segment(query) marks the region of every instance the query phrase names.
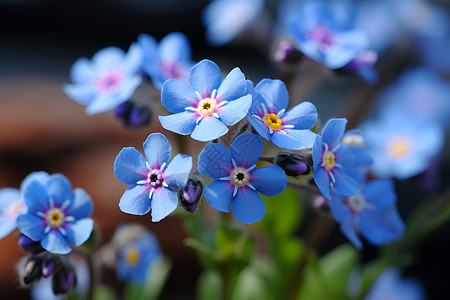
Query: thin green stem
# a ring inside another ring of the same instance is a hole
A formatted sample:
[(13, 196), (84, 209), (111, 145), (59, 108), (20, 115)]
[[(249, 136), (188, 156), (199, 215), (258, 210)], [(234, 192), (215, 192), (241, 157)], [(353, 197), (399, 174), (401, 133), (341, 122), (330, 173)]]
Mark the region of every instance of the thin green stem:
[(261, 157), (257, 160), (269, 162), (273, 164), (274, 162), (275, 157), (263, 156), (259, 156)]

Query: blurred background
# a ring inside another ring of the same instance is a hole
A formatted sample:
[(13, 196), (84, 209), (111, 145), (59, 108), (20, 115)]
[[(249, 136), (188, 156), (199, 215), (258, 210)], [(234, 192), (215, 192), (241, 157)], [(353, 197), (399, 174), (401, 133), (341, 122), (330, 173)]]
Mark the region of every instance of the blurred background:
[[(171, 31), (180, 31), (186, 34), (191, 42), (194, 61), (208, 58), (216, 62), (225, 74), (237, 65), (255, 84), (263, 77), (278, 78), (277, 69), (270, 59), (271, 51), (267, 48), (244, 45), (210, 46), (205, 42), (205, 30), (201, 23), (201, 12), (209, 1), (205, 0), (188, 1), (182, 0), (149, 1), (131, 0), (65, 0), (0, 0), (0, 187), (18, 187), (23, 178), (33, 171), (43, 170), (49, 173), (64, 173), (75, 187), (82, 187), (91, 195), (94, 202), (94, 218), (104, 241), (108, 241), (119, 222), (136, 222), (145, 226), (158, 236), (163, 252), (172, 260), (172, 270), (161, 299), (194, 299), (196, 279), (201, 269), (195, 253), (182, 243), (187, 234), (179, 217), (169, 217), (162, 223), (151, 223), (149, 215), (138, 217), (122, 213), (118, 207), (118, 201), (126, 187), (117, 180), (113, 172), (113, 162), (119, 151), (126, 146), (133, 146), (140, 150), (148, 133), (162, 131), (170, 140), (175, 136), (161, 128), (155, 116), (150, 126), (139, 129), (124, 129), (110, 112), (88, 117), (84, 111), (84, 107), (76, 103), (63, 93), (61, 86), (69, 80), (69, 71), (74, 61), (81, 56), (90, 57), (101, 48), (114, 45), (124, 49), (142, 33), (149, 33), (159, 40)], [(411, 267), (407, 269), (407, 275), (419, 279), (424, 285), (429, 299), (442, 299), (450, 295), (448, 270), (450, 247), (450, 224), (447, 223), (431, 235), (421, 247)], [(317, 89), (308, 91), (308, 83), (301, 76), (294, 81), (300, 85), (297, 91), (290, 91), (292, 96), (308, 92), (308, 100), (316, 105), (323, 124), (329, 116), (347, 117), (353, 127), (363, 120), (364, 115), (370, 107), (370, 102), (355, 107), (348, 100), (348, 88), (368, 85), (355, 78), (346, 79), (324, 78), (323, 70), (319, 69), (315, 74), (323, 81)], [(17, 244), (17, 236), (11, 235), (0, 241), (0, 293), (3, 299), (28, 299), (28, 291), (19, 288), (13, 265), (24, 255)], [(413, 178), (404, 182), (397, 182), (398, 191), (406, 201), (400, 202), (400, 213), (405, 217), (419, 201), (426, 196), (417, 183), (421, 178)], [(372, 98), (399, 74), (402, 66), (393, 71), (376, 85), (354, 96)], [(439, 170), (441, 180), (437, 190), (450, 186), (449, 148), (447, 143)], [(329, 243), (322, 252), (346, 240), (336, 228)], [(362, 256), (367, 261), (376, 255), (377, 248), (366, 244)], [(116, 279), (114, 270), (103, 274), (103, 280), (121, 288)], [(275, 16), (278, 1), (265, 1), (268, 15)], [(200, 149), (201, 144), (192, 142), (192, 149)], [(409, 57), (402, 64), (407, 65)]]

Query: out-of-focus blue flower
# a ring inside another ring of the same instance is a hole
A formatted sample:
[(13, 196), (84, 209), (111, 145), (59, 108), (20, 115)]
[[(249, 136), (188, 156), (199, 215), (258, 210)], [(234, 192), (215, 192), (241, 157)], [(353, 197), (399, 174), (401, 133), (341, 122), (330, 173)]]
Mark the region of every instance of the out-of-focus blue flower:
[(144, 71), (151, 79), (154, 86), (160, 90), (165, 80), (172, 79), (187, 81), (189, 77), (189, 72), (194, 64), (191, 58), (191, 49), (188, 38), (182, 32), (172, 32), (164, 37), (158, 44), (155, 38), (147, 34), (140, 34), (138, 37), (138, 43), (141, 48), (143, 56), (143, 63), (142, 67)]
[(361, 133), (359, 129), (351, 129), (345, 133), (341, 141), (343, 143), (349, 145), (352, 152), (354, 156), (354, 161), (348, 165), (348, 172), (359, 184), (363, 183), (366, 178), (369, 167), (373, 162), (373, 160), (370, 155), (366, 147), (365, 142), (365, 138)]
[(378, 75), (374, 67), (374, 66), (378, 59), (378, 55), (375, 51), (369, 50), (361, 53), (353, 60), (342, 68), (338, 69), (344, 72), (348, 72), (355, 73), (365, 80), (367, 82), (372, 84), (376, 83), (377, 79), (378, 79)]
[(413, 117), (409, 114), (405, 114), (404, 110), (400, 111), (392, 109), (384, 114), (384, 116), (376, 120), (368, 121), (361, 125), (361, 129), (365, 137), (366, 145), (369, 152), (374, 161), (370, 168), (371, 172), (378, 177), (385, 178), (394, 177), (400, 179), (406, 179), (414, 176), (426, 170), (431, 161), (442, 151), (445, 136), (442, 128), (430, 122), (425, 122)]
[(262, 219), (265, 213), (265, 205), (258, 192), (267, 196), (275, 196), (282, 192), (286, 186), (287, 182), (286, 176), (283, 170), (279, 167), (275, 165), (256, 168), (256, 163), (263, 151), (264, 146), (261, 140), (257, 135), (249, 133), (245, 133), (238, 136), (232, 143), (230, 147), (230, 152), (221, 144), (216, 143), (208, 146), (199, 153), (198, 166), (198, 171), (204, 176), (215, 179), (217, 179), (204, 188), (203, 194), (211, 206), (217, 210), (228, 213), (231, 205), (232, 211), (236, 219), (244, 223), (251, 224)]
[(328, 199), (328, 204), (336, 221), (340, 223), (340, 229), (344, 234), (358, 249), (362, 249), (362, 243), (357, 234), (359, 234), (372, 244), (377, 246), (389, 243), (400, 238), (403, 234), (405, 226), (395, 206), (397, 198), (394, 187), (393, 182), (389, 180), (378, 180), (367, 183), (360, 193), (348, 197), (334, 196), (332, 192), (332, 199)]
[(418, 39), (417, 44), (418, 48), (419, 48), (423, 63), (429, 68), (441, 74), (445, 75), (450, 73), (450, 55), (447, 54), (450, 53), (450, 35), (448, 34), (444, 37), (438, 37), (424, 38)]
[(382, 272), (374, 283), (367, 295), (365, 296), (364, 300), (422, 300), (426, 299), (425, 294), (423, 288), (420, 283), (412, 279), (407, 279), (401, 278), (398, 270), (394, 268), (388, 268)]
[(232, 40), (253, 23), (264, 8), (264, 0), (213, 0), (205, 9), (202, 16), (203, 23), (206, 28), (206, 38), (211, 45), (218, 46), (224, 45)]
[(157, 222), (164, 218), (176, 209), (178, 202), (178, 198), (177, 194), (171, 186), (177, 188), (181, 188), (185, 187), (192, 167), (192, 158), (186, 155), (178, 154), (169, 162), (172, 152), (172, 148), (167, 138), (160, 133), (154, 133), (149, 135), (143, 145), (144, 151), (146, 158), (142, 155), (133, 147), (127, 147), (122, 149), (118, 155), (114, 163), (114, 172), (117, 178), (123, 183), (132, 186), (125, 191), (120, 200), (119, 207), (123, 212), (138, 215), (143, 215), (147, 213), (152, 209), (152, 221)]
[(342, 68), (356, 58), (358, 55), (367, 50), (369, 43), (367, 36), (362, 30), (348, 27), (348, 18), (344, 18), (341, 9), (326, 5), (323, 1), (307, 1), (302, 4), (301, 9), (288, 15), (288, 24), (290, 34), (294, 37), (301, 52), (307, 56), (323, 64), (330, 69), (335, 69)]
[(161, 257), (161, 251), (156, 238), (151, 232), (145, 232), (134, 240), (122, 246), (119, 252), (117, 267), (116, 269), (118, 278), (124, 281), (130, 281), (139, 285), (144, 285), (146, 281), (149, 269), (157, 258)]
[(90, 60), (84, 57), (77, 60), (73, 65), (70, 72), (70, 78), (73, 83), (64, 85), (63, 89), (67, 95), (80, 104), (87, 105), (86, 112), (89, 115), (100, 113), (113, 109), (130, 98), (143, 79), (138, 73), (142, 63), (142, 53), (140, 47), (135, 43), (130, 46), (127, 53), (117, 47), (111, 46), (98, 51)]
[(420, 69), (412, 69), (407, 71), (401, 75), (396, 83), (384, 91), (378, 99), (378, 109), (381, 115), (386, 114), (394, 114), (390, 111), (402, 112), (407, 115), (412, 119), (425, 123), (436, 122), (445, 127), (450, 128), (450, 120), (448, 116), (450, 115), (450, 86), (447, 81), (442, 79), (434, 73), (427, 70), (418, 68)]
[(262, 79), (255, 88), (255, 94), (252, 105), (249, 110), (248, 117), (249, 122), (260, 135), (267, 140), (272, 140), (274, 144), (282, 148), (297, 150), (312, 147), (316, 134), (309, 130), (315, 125), (317, 118), (317, 111), (315, 106), (309, 102), (302, 102), (286, 112), (288, 104), (288, 92), (284, 83), (280, 80)]
[(314, 180), (322, 195), (328, 199), (331, 199), (331, 189), (336, 194), (344, 196), (349, 196), (357, 194), (360, 190), (357, 180), (352, 177), (351, 171), (354, 170), (355, 159), (355, 154), (350, 145), (341, 142), (345, 129), (347, 123), (347, 119), (343, 118), (341, 119), (332, 119), (325, 125), (321, 136), (317, 135), (312, 148), (312, 154), (314, 165)]
[(32, 178), (25, 183), (23, 189), (23, 193), (24, 201), (28, 209), (27, 213), (19, 216), (17, 219), (17, 226), (20, 231), (34, 241), (40, 241), (41, 246), (49, 252), (57, 254), (66, 254), (72, 251), (69, 244), (79, 247), (90, 237), (93, 227), (93, 221), (90, 217), (93, 208), (90, 196), (82, 188), (77, 188), (72, 191), (72, 186), (66, 177), (61, 174), (53, 174), (44, 179), (40, 178)]
[(164, 107), (173, 114), (168, 116), (160, 116), (159, 119), (162, 126), (166, 129), (182, 135), (186, 135), (190, 134), (193, 139), (201, 141), (210, 141), (219, 138), (228, 132), (227, 125), (231, 126), (235, 124), (245, 117), (252, 102), (252, 97), (247, 89), (247, 83), (244, 75), (239, 68), (234, 68), (222, 82), (222, 74), (219, 68), (214, 62), (205, 59), (195, 65), (190, 72), (190, 83), (177, 80), (168, 80), (164, 83), (161, 94), (161, 100)]

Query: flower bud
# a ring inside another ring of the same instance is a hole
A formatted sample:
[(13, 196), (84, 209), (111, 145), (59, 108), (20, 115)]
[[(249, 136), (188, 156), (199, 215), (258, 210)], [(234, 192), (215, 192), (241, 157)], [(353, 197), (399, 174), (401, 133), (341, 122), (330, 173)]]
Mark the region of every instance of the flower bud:
[(305, 175), (309, 174), (311, 169), (310, 164), (306, 158), (296, 154), (288, 152), (282, 151), (275, 157), (275, 164), (282, 168), (285, 172), (287, 176), (297, 177), (301, 175)]
[(131, 100), (130, 100), (121, 104), (114, 110), (114, 114), (117, 118), (121, 119), (125, 127), (137, 127), (144, 126), (150, 123), (151, 117), (151, 111), (150, 107), (142, 105), (135, 103)]
[(26, 257), (22, 259), (19, 263), (17, 267), (18, 274), (20, 280), (23, 285), (27, 286), (38, 280), (41, 276), (41, 258), (37, 256), (29, 256), (31, 257)]
[(329, 207), (326, 198), (322, 196), (317, 196), (314, 200), (314, 207), (318, 209), (329, 210)]
[(76, 287), (76, 282), (77, 280), (75, 270), (74, 268), (71, 264), (65, 263), (61, 265), (61, 268), (54, 273), (53, 278), (53, 286), (52, 284), (53, 291), (55, 295), (62, 294), (66, 293), (67, 292), (72, 288)]
[(52, 275), (55, 269), (55, 262), (49, 259), (48, 260), (44, 260), (41, 265), (41, 272), (43, 277), (47, 278), (51, 275)]
[(302, 55), (300, 51), (294, 46), (292, 42), (286, 39), (281, 39), (276, 45), (274, 56), (274, 60), (279, 63), (293, 64), (294, 63), (299, 62), (302, 57)]
[(203, 189), (203, 185), (201, 181), (196, 179), (191, 179), (191, 177), (188, 181), (186, 186), (178, 191), (179, 198), (181, 203), (183, 207), (186, 211), (191, 213), (195, 212), (196, 209), (199, 201), (201, 197)]
[(25, 252), (29, 252), (35, 254), (36, 254), (41, 252), (45, 250), (41, 247), (40, 242), (36, 242), (32, 240), (26, 236), (25, 235), (21, 235), (21, 236), (19, 239), (19, 245), (22, 249)]

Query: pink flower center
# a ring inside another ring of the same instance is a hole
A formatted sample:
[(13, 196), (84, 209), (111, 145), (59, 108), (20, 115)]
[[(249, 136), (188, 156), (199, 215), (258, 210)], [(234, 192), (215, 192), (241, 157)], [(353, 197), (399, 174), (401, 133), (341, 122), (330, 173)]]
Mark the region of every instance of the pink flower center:
[(107, 71), (97, 78), (96, 82), (96, 86), (99, 92), (102, 93), (111, 93), (116, 92), (119, 88), (122, 82), (123, 77), (123, 73), (122, 71), (114, 70), (109, 70)]
[(310, 40), (311, 39), (317, 43), (322, 50), (326, 50), (326, 49), (334, 46), (335, 42), (334, 34), (333, 33), (328, 27), (324, 26), (319, 26), (315, 28), (309, 33)]
[(155, 189), (161, 187), (164, 181), (162, 172), (158, 169), (154, 169), (148, 173), (148, 176), (147, 181), (150, 186)]

